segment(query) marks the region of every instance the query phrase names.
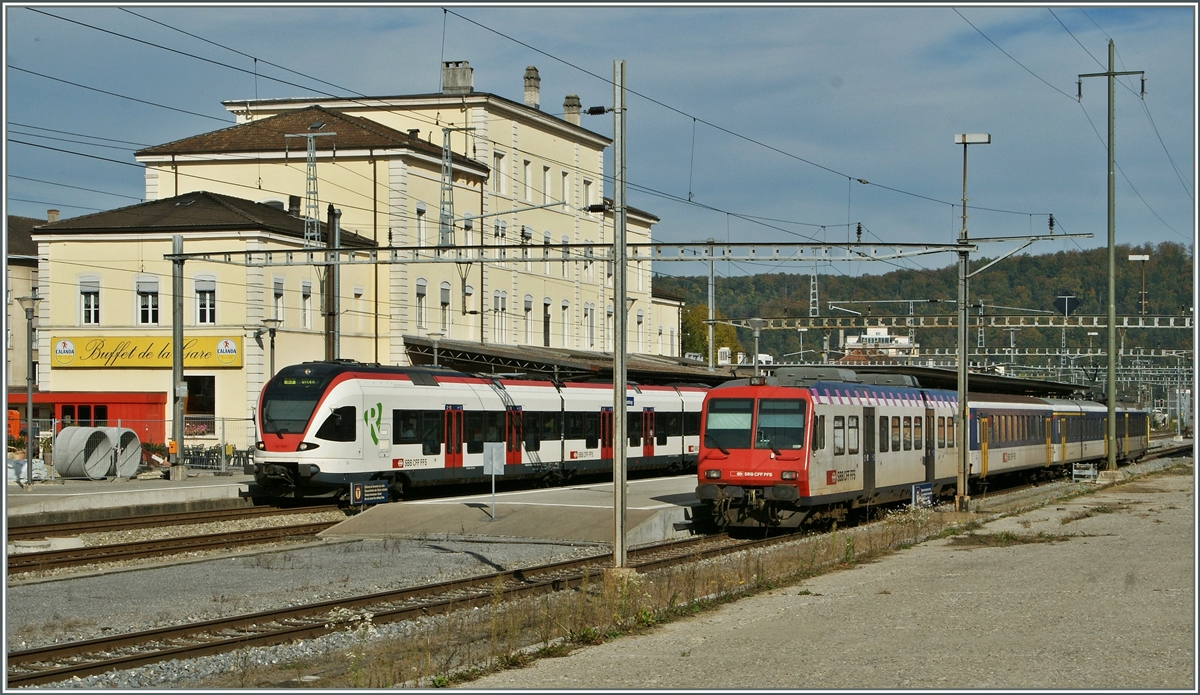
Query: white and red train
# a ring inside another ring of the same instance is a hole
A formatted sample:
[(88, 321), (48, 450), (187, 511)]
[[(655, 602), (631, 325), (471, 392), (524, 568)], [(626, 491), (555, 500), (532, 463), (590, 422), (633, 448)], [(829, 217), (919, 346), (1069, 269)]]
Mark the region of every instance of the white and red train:
[[(341, 361), (304, 363), (283, 368), (263, 388), (256, 413), (258, 435), (253, 462), (245, 467), (268, 496), (298, 498), (348, 495), (351, 482), (385, 481), (394, 500), (409, 486), (483, 481), (485, 443), (504, 444), (504, 477), (545, 478), (553, 483), (579, 473), (612, 471), (613, 452), (613, 399), (611, 383), (557, 383), (547, 380), (492, 377), (426, 367), (394, 367)], [(699, 445), (700, 412), (706, 386), (629, 386), (626, 400), (628, 468), (680, 472), (695, 464)]]
[[(910, 377), (868, 374), (827, 367), (778, 368), (774, 376), (735, 380), (713, 389), (705, 397), (696, 494), (720, 527), (797, 527), (808, 521), (844, 516), (848, 509), (910, 499), (915, 485), (929, 484), (934, 496), (953, 492), (958, 478), (957, 392), (922, 388)], [(1106, 458), (1106, 406), (1096, 402), (972, 393), (969, 405), (970, 479), (974, 484), (1007, 473), (1057, 473), (1076, 462)], [(1125, 461), (1140, 456), (1148, 448), (1148, 413), (1122, 407), (1117, 412), (1117, 457)]]

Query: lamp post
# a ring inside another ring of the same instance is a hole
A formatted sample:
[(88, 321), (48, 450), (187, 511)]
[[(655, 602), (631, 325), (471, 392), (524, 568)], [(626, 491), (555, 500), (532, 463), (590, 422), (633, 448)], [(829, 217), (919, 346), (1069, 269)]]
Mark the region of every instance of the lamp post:
[(754, 376), (759, 376), (760, 372), (759, 361), (759, 341), (761, 328), (765, 326), (767, 321), (760, 318), (751, 318), (748, 322), (754, 331)]
[(265, 327), (263, 330), (269, 335), (269, 371), (268, 380), (274, 376), (275, 372), (275, 341), (277, 329), (283, 320), (277, 318), (266, 318), (261, 321)]
[(1145, 317), (1146, 311), (1145, 269), (1150, 256), (1147, 254), (1130, 254), (1127, 259), (1132, 262), (1141, 262), (1141, 272), (1140, 315)]
[(799, 349), (800, 362), (803, 363), (804, 361), (804, 349), (803, 345), (804, 335), (808, 329), (806, 328), (798, 328), (799, 338)]
[(433, 341), (433, 367), (439, 367), (438, 354), (438, 340), (446, 334), (439, 332), (431, 332), (426, 335)]
[(968, 489), (969, 471), (969, 412), (967, 400), (968, 388), (968, 294), (969, 260), (967, 220), (967, 152), (969, 144), (990, 144), (990, 134), (955, 134), (955, 144), (963, 144), (963, 167), (962, 226), (957, 240), (963, 247), (958, 253), (959, 276), (958, 297), (958, 363), (957, 386), (958, 412), (958, 444), (959, 464), (956, 485), (956, 508), (960, 511), (967, 511), (969, 499)]
[(27, 362), (26, 445), (26, 468), (28, 485), (32, 486), (33, 480), (32, 458), (33, 444), (37, 436), (33, 415), (33, 388), (36, 366), (33, 356), (33, 319), (35, 308), (41, 299), (37, 293), (37, 287), (33, 286), (31, 291), (31, 295), (18, 298), (18, 302), (24, 311), (27, 324)]

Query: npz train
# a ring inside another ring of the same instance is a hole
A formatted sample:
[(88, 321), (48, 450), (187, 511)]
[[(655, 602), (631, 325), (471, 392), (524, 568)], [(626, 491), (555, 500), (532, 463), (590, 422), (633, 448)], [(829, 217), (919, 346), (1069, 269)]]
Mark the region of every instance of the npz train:
[[(253, 463), (246, 466), (266, 495), (281, 498), (346, 497), (353, 482), (386, 482), (391, 499), (398, 499), (408, 486), (485, 481), (484, 456), (503, 457), (503, 477), (542, 478), (552, 484), (581, 473), (612, 471), (613, 451), (613, 388), (611, 383), (557, 383), (546, 380), (503, 378), (424, 367), (397, 367), (338, 361), (306, 363), (285, 367), (263, 387), (257, 410), (258, 433)], [(695, 465), (699, 444), (700, 411), (706, 386), (629, 386), (626, 399), (628, 469), (681, 472)]]
[[(866, 374), (830, 367), (779, 368), (773, 376), (731, 381), (711, 390), (705, 398), (696, 493), (719, 527), (793, 528), (819, 520), (844, 517), (849, 509), (910, 499), (915, 485), (928, 484), (934, 497), (955, 492), (959, 459), (956, 434), (957, 392), (922, 388), (911, 376)], [(1096, 402), (971, 393), (969, 405), (970, 480), (977, 485), (999, 475), (1020, 473), (1031, 477), (1057, 475), (1074, 463), (1107, 457), (1106, 406)], [(1148, 448), (1148, 413), (1121, 407), (1117, 412), (1117, 458), (1127, 460), (1139, 457)]]

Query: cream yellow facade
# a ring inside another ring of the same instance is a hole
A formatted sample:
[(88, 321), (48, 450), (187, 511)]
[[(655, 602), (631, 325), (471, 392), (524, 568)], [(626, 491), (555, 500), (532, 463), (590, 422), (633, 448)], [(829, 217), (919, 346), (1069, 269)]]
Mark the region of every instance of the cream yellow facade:
[[(39, 306), (39, 353), (48, 357), (39, 362), (39, 383), (42, 391), (133, 392), (171, 392), (172, 263), (163, 257), (172, 252), (171, 232), (84, 233), (51, 230), (35, 235), (39, 250), (38, 284), (41, 295), (50, 299)], [(270, 336), (261, 334), (264, 319), (279, 318), (274, 350), (276, 366), (324, 357), (324, 341), (319, 278), (313, 266), (265, 268), (194, 260), (184, 263), (183, 324), (185, 347), (185, 377), (210, 377), (212, 386), (213, 418), (248, 419), (270, 370)], [(303, 239), (250, 227), (242, 231), (183, 231), (185, 253), (255, 250), (298, 250)], [(373, 341), (368, 324), (356, 320), (361, 310), (341, 322), (341, 355), (369, 362)], [(373, 303), (371, 267), (349, 266), (343, 269), (341, 301), (344, 308)]]
[[(439, 334), (446, 339), (606, 351), (613, 347), (611, 266), (601, 260), (564, 261), (560, 244), (612, 243), (612, 213), (588, 212), (588, 206), (603, 203), (603, 153), (610, 140), (566, 120), (490, 94), (471, 92), (382, 98), (238, 101), (225, 103), (240, 124), (261, 122), (284, 113), (315, 106), (373, 121), (441, 148), (448, 127), (452, 151), (466, 159), (454, 166), (453, 239), (440, 239), (438, 219), (442, 192), (440, 157), (414, 147), (316, 149), (318, 207), (322, 215), (330, 203), (342, 212), (341, 226), (386, 247), (434, 246), (443, 241), (458, 247), (502, 247), (504, 262), (457, 264), (411, 263), (378, 266), (365, 285), (379, 301), (343, 306), (343, 324), (363, 329), (373, 342), (365, 354), (344, 347), (342, 356), (390, 364), (408, 363), (403, 336)], [(138, 155), (146, 167), (146, 194), (149, 201), (199, 189), (280, 205), (306, 192), (305, 139), (291, 138), (286, 150)], [(678, 355), (678, 303), (652, 301), (650, 262), (630, 262), (626, 284), (631, 304), (627, 348), (631, 353)], [(632, 210), (628, 216), (627, 241), (649, 243), (654, 216)], [(315, 132), (336, 132), (340, 124), (329, 123)], [(641, 339), (635, 319), (642, 312)]]

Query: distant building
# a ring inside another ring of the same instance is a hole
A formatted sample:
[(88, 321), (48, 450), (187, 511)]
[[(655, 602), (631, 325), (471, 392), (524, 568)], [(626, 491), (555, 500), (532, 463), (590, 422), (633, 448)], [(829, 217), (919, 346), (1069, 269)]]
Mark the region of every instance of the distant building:
[[(38, 271), (37, 246), (30, 233), (37, 226), (58, 219), (59, 210), (49, 210), (47, 219), (43, 219), (9, 215), (6, 220), (7, 255), (5, 268), (6, 278), (5, 282), (7, 311), (5, 326), (6, 355), (5, 378), (9, 393), (18, 395), (9, 398), (10, 407), (17, 407), (23, 420), (28, 385), (27, 380), (29, 357), (27, 350), (28, 341), (25, 313), (17, 299), (30, 295), (37, 283)], [(36, 338), (38, 317), (35, 311), (34, 324), (35, 338), (33, 359), (36, 365), (39, 359)], [(43, 415), (35, 402), (35, 419)], [(35, 390), (40, 387), (35, 373)]]
[(865, 334), (846, 336), (844, 346), (845, 357), (861, 358), (914, 356), (918, 354), (919, 345), (912, 341), (908, 335), (892, 335), (886, 327), (868, 327)]

